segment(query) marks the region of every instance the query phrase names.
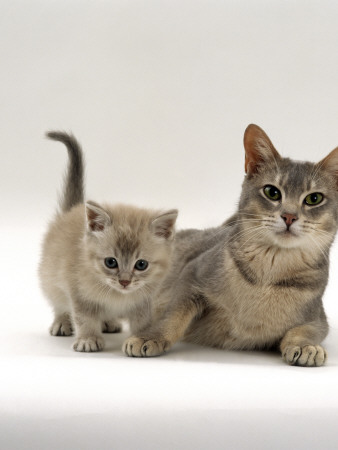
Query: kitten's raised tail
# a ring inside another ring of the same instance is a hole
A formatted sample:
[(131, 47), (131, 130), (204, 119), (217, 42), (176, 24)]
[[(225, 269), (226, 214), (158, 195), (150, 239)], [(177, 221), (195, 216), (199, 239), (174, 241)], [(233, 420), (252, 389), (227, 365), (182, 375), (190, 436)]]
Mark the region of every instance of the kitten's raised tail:
[(53, 140), (62, 142), (67, 148), (68, 152), (69, 160), (67, 169), (65, 173), (63, 191), (60, 200), (60, 208), (62, 212), (67, 212), (74, 206), (81, 203), (84, 203), (84, 160), (81, 146), (73, 135), (57, 131), (51, 131), (46, 133), (46, 137), (47, 137)]

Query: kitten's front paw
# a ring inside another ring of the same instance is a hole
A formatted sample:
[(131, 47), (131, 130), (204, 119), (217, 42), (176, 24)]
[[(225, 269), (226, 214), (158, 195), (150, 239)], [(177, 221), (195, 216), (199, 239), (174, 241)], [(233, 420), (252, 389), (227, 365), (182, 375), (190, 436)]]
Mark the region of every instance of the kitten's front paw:
[(133, 336), (125, 341), (123, 345), (122, 350), (125, 354), (129, 356), (140, 357), (147, 357), (158, 356), (166, 352), (170, 347), (169, 342), (162, 338), (154, 339), (150, 339)]
[(102, 350), (104, 347), (104, 343), (103, 338), (95, 336), (91, 336), (93, 337), (80, 338), (76, 339), (76, 340), (73, 345), (73, 349), (76, 351), (81, 352), (96, 352)]
[(70, 320), (65, 318), (63, 319), (55, 319), (49, 330), (50, 334), (53, 336), (68, 336), (72, 335), (72, 325)]
[(327, 357), (326, 351), (319, 345), (315, 346), (311, 345), (307, 345), (303, 347), (295, 346), (289, 346), (285, 349), (283, 354), (283, 358), (288, 364), (309, 367), (317, 367), (323, 365)]

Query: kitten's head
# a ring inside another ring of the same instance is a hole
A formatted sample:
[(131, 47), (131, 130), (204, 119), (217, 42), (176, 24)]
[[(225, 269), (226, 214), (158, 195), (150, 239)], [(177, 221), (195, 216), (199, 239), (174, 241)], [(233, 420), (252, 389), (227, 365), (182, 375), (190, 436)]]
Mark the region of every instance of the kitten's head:
[(264, 131), (255, 125), (249, 125), (245, 132), (244, 138), (245, 156), (245, 168), (247, 175), (244, 182), (239, 207), (240, 220), (244, 228), (252, 230), (246, 236), (284, 248), (300, 247), (307, 248), (314, 248), (322, 251), (332, 242), (337, 229), (338, 219), (338, 147), (325, 158), (316, 164), (308, 162), (300, 162), (281, 157)]
[(101, 206), (93, 202), (86, 202), (86, 216), (87, 232), (85, 237), (87, 250), (93, 269), (100, 281), (103, 291), (109, 287), (122, 294), (128, 294), (141, 289), (146, 294), (161, 281), (169, 268), (174, 232), (174, 227), (178, 212), (174, 210), (161, 213), (124, 205), (112, 207), (108, 205)]

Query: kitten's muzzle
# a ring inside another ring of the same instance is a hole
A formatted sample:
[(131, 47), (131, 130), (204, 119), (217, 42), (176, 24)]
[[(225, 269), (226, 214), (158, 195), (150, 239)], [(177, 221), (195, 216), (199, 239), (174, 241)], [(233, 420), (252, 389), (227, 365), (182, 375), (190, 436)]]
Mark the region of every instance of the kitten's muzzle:
[(119, 282), (125, 289), (131, 282), (131, 280), (119, 280)]

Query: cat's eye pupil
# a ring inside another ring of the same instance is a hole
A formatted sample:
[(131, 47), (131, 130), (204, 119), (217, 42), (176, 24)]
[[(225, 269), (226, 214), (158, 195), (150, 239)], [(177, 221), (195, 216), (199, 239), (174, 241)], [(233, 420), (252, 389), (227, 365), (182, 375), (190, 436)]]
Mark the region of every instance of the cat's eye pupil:
[(112, 269), (117, 268), (118, 266), (117, 260), (115, 258), (111, 257), (106, 257), (104, 261), (107, 268)]
[(263, 188), (265, 194), (270, 200), (277, 201), (281, 199), (281, 193), (279, 189), (274, 186), (270, 185), (268, 185)]
[(135, 269), (142, 271), (146, 269), (148, 266), (148, 262), (145, 260), (139, 259), (141, 260), (138, 260), (135, 264)]
[(323, 198), (323, 195), (320, 193), (314, 193), (307, 195), (305, 199), (305, 203), (310, 206), (317, 205), (322, 202)]

